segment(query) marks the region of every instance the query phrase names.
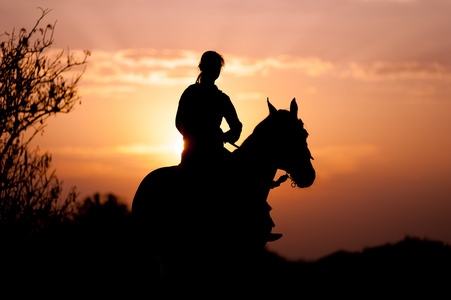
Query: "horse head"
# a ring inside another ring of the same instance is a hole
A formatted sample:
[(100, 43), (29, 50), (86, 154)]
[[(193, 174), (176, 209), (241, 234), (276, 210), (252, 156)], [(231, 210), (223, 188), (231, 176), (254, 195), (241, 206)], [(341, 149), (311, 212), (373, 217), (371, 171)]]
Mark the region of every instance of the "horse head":
[(315, 180), (316, 174), (311, 162), (313, 158), (308, 148), (307, 141), (308, 133), (305, 129), (302, 120), (298, 118), (298, 106), (295, 99), (291, 100), (290, 111), (284, 110), (278, 110), (270, 103), (268, 98), (269, 115), (267, 119), (268, 124), (267, 128), (266, 137), (275, 164), (277, 168), (286, 171), (297, 186), (303, 188), (311, 186)]

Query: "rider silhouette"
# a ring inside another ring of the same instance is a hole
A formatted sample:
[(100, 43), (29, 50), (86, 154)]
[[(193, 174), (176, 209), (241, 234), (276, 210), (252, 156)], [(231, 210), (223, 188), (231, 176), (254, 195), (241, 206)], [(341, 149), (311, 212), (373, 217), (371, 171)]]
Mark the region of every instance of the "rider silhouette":
[[(224, 147), (224, 143), (228, 142), (233, 143), (239, 139), (242, 129), (242, 125), (238, 118), (236, 111), (229, 97), (217, 88), (215, 81), (219, 76), (224, 63), (223, 57), (215, 51), (207, 51), (202, 56), (199, 65), (200, 73), (195, 84), (191, 85), (185, 90), (180, 99), (176, 119), (176, 127), (183, 136), (184, 142), (184, 150), (182, 154), (182, 166), (190, 165), (194, 164), (199, 165), (208, 165), (213, 162), (220, 163), (229, 153)], [(229, 125), (230, 130), (224, 133), (220, 127), (223, 117)]]
[[(176, 127), (183, 136), (184, 142), (184, 150), (182, 154), (181, 167), (190, 169), (191, 171), (200, 170), (204, 167), (210, 168), (220, 171), (222, 166), (227, 165), (227, 159), (230, 154), (224, 147), (224, 142), (234, 143), (239, 139), (242, 129), (242, 125), (238, 118), (236, 111), (229, 97), (217, 88), (215, 81), (219, 76), (224, 63), (224, 59), (219, 53), (212, 51), (207, 51), (202, 56), (199, 65), (200, 73), (195, 84), (191, 85), (185, 90), (180, 99), (176, 119)], [(230, 130), (224, 133), (220, 127), (223, 117), (229, 125)], [(270, 233), (267, 238), (268, 241), (275, 241), (283, 235)], [(268, 204), (268, 226), (272, 227), (275, 225), (269, 215), (270, 206)], [(221, 175), (219, 171), (212, 174), (218, 176), (222, 179), (226, 179), (227, 175)]]

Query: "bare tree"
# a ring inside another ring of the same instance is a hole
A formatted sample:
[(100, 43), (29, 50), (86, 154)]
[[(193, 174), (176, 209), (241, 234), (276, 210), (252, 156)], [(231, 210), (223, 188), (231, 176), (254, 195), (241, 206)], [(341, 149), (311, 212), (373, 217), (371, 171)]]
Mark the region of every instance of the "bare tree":
[[(54, 31), (56, 23), (42, 27), (41, 22), (50, 11), (41, 9), (42, 14), (30, 32), (23, 28), (17, 35), (14, 31), (1, 35), (8, 40), (0, 43), (0, 51), (0, 225), (9, 227), (18, 224), (34, 230), (40, 228), (52, 217), (58, 216), (64, 212), (75, 199), (76, 193), (73, 187), (66, 200), (60, 200), (62, 188), (62, 184), (51, 169), (51, 153), (40, 154), (38, 149), (29, 150), (29, 143), (38, 133), (42, 133), (47, 119), (51, 116), (62, 113), (69, 113), (80, 98), (77, 93), (77, 85), (82, 75), (90, 52), (85, 50), (82, 55), (61, 51), (53, 55), (45, 55), (46, 50), (54, 43)], [(72, 69), (83, 66), (81, 73), (74, 73)]]

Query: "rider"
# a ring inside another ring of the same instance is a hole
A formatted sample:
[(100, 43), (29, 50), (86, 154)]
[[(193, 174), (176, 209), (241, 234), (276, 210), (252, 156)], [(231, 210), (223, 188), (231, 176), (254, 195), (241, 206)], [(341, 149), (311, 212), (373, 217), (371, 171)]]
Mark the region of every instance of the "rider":
[[(191, 85), (185, 90), (180, 99), (176, 119), (176, 127), (183, 136), (184, 142), (184, 150), (182, 154), (182, 166), (194, 164), (210, 164), (212, 160), (215, 162), (221, 162), (228, 152), (222, 145), (227, 142), (234, 143), (239, 139), (242, 129), (242, 125), (238, 118), (236, 111), (229, 97), (217, 88), (215, 81), (219, 76), (224, 63), (224, 59), (219, 53), (212, 51), (207, 51), (202, 56), (199, 65), (200, 73), (195, 84)], [(223, 117), (229, 125), (230, 130), (224, 133), (220, 127)]]
[[(200, 73), (195, 84), (191, 85), (185, 90), (180, 99), (176, 119), (176, 127), (183, 136), (184, 142), (184, 149), (182, 156), (181, 167), (193, 170), (202, 170), (198, 167), (225, 166), (227, 157), (231, 154), (224, 147), (224, 143), (228, 142), (232, 144), (236, 142), (239, 138), (242, 130), (242, 125), (238, 118), (236, 111), (229, 97), (217, 88), (215, 81), (219, 76), (224, 64), (224, 59), (219, 53), (212, 51), (207, 51), (202, 56), (199, 65)], [(220, 127), (223, 117), (228, 124), (230, 129), (224, 133)], [(267, 238), (268, 241), (273, 241), (278, 239), (283, 235), (270, 233)], [(268, 217), (270, 226), (274, 226), (270, 217), (268, 208)]]

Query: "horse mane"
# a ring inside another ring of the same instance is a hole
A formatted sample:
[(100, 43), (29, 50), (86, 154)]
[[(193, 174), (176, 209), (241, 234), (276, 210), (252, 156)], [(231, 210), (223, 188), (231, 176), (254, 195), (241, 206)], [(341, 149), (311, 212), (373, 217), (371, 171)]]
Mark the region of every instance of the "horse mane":
[(257, 141), (261, 141), (264, 137), (264, 133), (268, 131), (268, 129), (270, 126), (270, 115), (268, 115), (265, 119), (260, 122), (254, 129), (252, 133), (245, 139), (240, 147), (233, 152), (238, 154), (244, 152), (249, 148), (253, 148), (257, 143)]

